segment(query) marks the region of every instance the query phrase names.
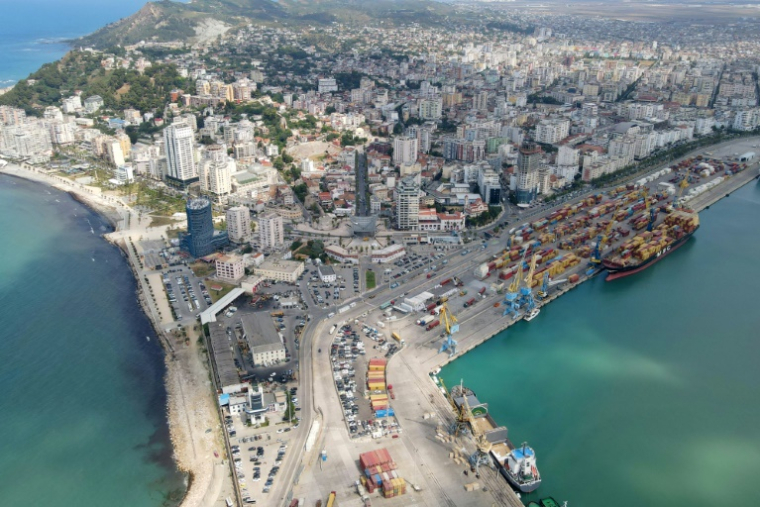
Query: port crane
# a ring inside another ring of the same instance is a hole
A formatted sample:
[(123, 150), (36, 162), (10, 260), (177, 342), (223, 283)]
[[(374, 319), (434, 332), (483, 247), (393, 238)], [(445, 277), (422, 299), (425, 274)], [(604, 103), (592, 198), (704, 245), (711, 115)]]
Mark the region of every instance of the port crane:
[(673, 208), (677, 208), (679, 203), (679, 201), (683, 192), (689, 184), (687, 177), (683, 177), (679, 183), (679, 188), (674, 198), (673, 203)]
[(459, 407), (454, 401), (452, 394), (445, 386), (443, 379), (439, 378), (439, 380), (447, 398), (456, 416), (455, 421), (451, 428), (451, 432), (456, 438), (460, 434), (465, 434), (469, 431), (470, 425), (470, 412), (463, 406)]
[(537, 292), (537, 296), (542, 299), (548, 297), (548, 289), (551, 287), (567, 281), (567, 279), (563, 279), (554, 281), (550, 281), (549, 274), (548, 272), (545, 272), (543, 277), (541, 289)]
[(643, 195), (646, 212), (649, 216), (649, 220), (647, 224), (647, 228), (646, 229), (648, 233), (652, 231), (656, 216), (655, 215), (656, 211), (655, 207), (650, 206), (648, 192), (648, 190), (645, 186), (640, 193)]
[(592, 265), (597, 265), (601, 263), (601, 252), (603, 243), (607, 242), (610, 236), (611, 231), (616, 221), (611, 220), (605, 230), (603, 234), (598, 235), (596, 244), (593, 252), (589, 262)]
[[(475, 441), (476, 447), (475, 451), (470, 455), (469, 459), (471, 466), (477, 470), (480, 466), (487, 466), (491, 464), (490, 452), (492, 448), (492, 445), (485, 436), (473, 422), (472, 410), (469, 404), (467, 391), (464, 387), (461, 379), (459, 386), (456, 386), (452, 389), (458, 389), (457, 393), (447, 391), (447, 397), (456, 415), (456, 420), (453, 426), (453, 433), (455, 437), (460, 434), (465, 434), (470, 431)], [(462, 397), (462, 403), (458, 406), (454, 400), (454, 394)]]
[(460, 379), (460, 393), (464, 402), (462, 404), (466, 412), (471, 432), (475, 441), (476, 449), (470, 456), (469, 459), (471, 466), (475, 468), (476, 473), (481, 465), (487, 466), (491, 464), (490, 453), (492, 445), (474, 422), (472, 418), (472, 413), (462, 381)]
[(504, 302), (505, 308), (502, 316), (507, 316), (509, 313), (513, 314), (513, 319), (517, 317), (519, 306), (518, 302), (520, 281), (522, 277), (523, 271), (522, 265), (524, 264), (522, 259), (518, 266), (518, 270), (512, 281), (508, 287)]
[(444, 325), (445, 331), (445, 339), (439, 351), (439, 352), (444, 352), (448, 350), (450, 357), (456, 354), (456, 348), (457, 342), (453, 339), (452, 335), (459, 331), (459, 325), (456, 318), (448, 308), (447, 303), (444, 301), (441, 306), (440, 314), (440, 319)]
[(538, 258), (538, 254), (534, 254), (531, 259), (529, 270), (528, 274), (525, 279), (525, 286), (520, 289), (520, 300), (521, 306), (523, 305), (527, 306), (528, 311), (532, 310), (536, 307), (536, 303), (531, 286)]

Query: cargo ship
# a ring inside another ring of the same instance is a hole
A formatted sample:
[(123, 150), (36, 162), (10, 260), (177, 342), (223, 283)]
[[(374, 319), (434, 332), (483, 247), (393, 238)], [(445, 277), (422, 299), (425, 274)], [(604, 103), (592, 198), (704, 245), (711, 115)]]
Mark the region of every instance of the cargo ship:
[(602, 260), (602, 265), (609, 271), (606, 281), (610, 281), (637, 273), (647, 268), (668, 255), (686, 243), (699, 227), (699, 218), (697, 213), (689, 210), (677, 209), (668, 215), (663, 222), (652, 230), (637, 235), (626, 241), (613, 253)]

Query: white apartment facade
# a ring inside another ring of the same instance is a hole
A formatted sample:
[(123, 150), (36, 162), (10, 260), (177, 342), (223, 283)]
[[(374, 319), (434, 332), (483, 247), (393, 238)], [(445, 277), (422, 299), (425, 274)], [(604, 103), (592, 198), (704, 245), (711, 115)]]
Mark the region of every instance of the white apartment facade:
[(283, 217), (276, 213), (272, 212), (265, 214), (259, 218), (258, 223), (260, 248), (264, 249), (269, 248), (277, 248), (283, 245), (284, 241), (284, 234)]
[(230, 207), (226, 213), (226, 219), (228, 236), (232, 242), (241, 243), (247, 241), (251, 236), (251, 223), (250, 212), (248, 208), (244, 206)]

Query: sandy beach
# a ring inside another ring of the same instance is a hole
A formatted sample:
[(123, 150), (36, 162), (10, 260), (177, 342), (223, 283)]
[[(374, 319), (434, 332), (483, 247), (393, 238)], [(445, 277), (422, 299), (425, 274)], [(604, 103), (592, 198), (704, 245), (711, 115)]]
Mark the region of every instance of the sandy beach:
[[(129, 262), (138, 284), (138, 295), (141, 306), (153, 325), (165, 351), (167, 403), (167, 415), (174, 455), (178, 468), (189, 474), (189, 486), (181, 507), (196, 507), (213, 505), (233, 490), (226, 459), (219, 421), (211, 386), (206, 356), (198, 342), (199, 331), (191, 328), (186, 329), (189, 339), (180, 338), (165, 330), (166, 324), (156, 312), (157, 302), (150, 303), (148, 299), (149, 284), (141, 274), (141, 268), (132, 248), (126, 248), (126, 242), (138, 240), (146, 235), (151, 219), (140, 215), (115, 196), (102, 192), (100, 188), (83, 185), (32, 166), (9, 164), (0, 169), (1, 173), (45, 184), (69, 193), (76, 199), (107, 218), (114, 227), (114, 232), (103, 236), (121, 248)], [(154, 234), (161, 234), (157, 229)]]

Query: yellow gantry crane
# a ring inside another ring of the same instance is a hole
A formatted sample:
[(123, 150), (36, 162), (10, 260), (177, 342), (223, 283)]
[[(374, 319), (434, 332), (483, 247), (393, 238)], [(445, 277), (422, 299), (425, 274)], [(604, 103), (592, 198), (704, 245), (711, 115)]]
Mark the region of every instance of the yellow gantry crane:
[(655, 208), (651, 207), (648, 198), (649, 196), (647, 187), (643, 187), (641, 193), (643, 195), (646, 212), (649, 217), (649, 221), (647, 225), (647, 231), (650, 232), (652, 231), (655, 220)]
[(615, 223), (618, 223), (614, 220), (611, 220), (607, 227), (605, 229), (604, 233), (598, 236), (596, 245), (589, 262), (593, 265), (597, 265), (601, 263), (601, 254), (603, 245), (608, 241), (611, 231)]
[(470, 415), (464, 406), (458, 406), (455, 402), (452, 394), (446, 387), (443, 380), (439, 376), (439, 380), (449, 402), (456, 416), (452, 431), (455, 437), (461, 433), (465, 433), (470, 426)]
[(523, 273), (522, 262), (520, 262), (517, 273), (508, 287), (508, 292), (512, 293), (516, 293), (518, 292)]
[(679, 186), (679, 188), (673, 201), (673, 208), (679, 207), (677, 206), (684, 190), (688, 187), (689, 183), (687, 177), (683, 177), (680, 182), (678, 186)]
[(530, 288), (535, 270), (537, 264), (538, 254), (534, 254), (531, 259), (529, 270), (529, 272), (526, 278), (525, 277), (526, 287), (530, 289)]
[[(452, 429), (455, 437), (461, 433), (465, 433), (469, 428), (475, 441), (476, 449), (474, 453), (469, 456), (470, 465), (476, 469), (482, 465), (488, 465), (490, 462), (490, 453), (492, 446), (479, 427), (474, 421), (472, 410), (468, 398), (470, 391), (463, 386), (463, 381), (460, 381), (457, 392), (449, 392), (440, 381), (447, 395), (447, 397), (456, 415), (456, 419)], [(460, 405), (455, 402), (454, 395), (461, 397), (462, 401)]]
[(451, 336), (459, 330), (459, 325), (456, 318), (449, 309), (445, 301), (441, 304), (441, 309), (439, 315), (445, 329), (445, 339), (439, 351), (440, 352), (449, 351), (449, 356), (452, 356), (456, 354), (456, 348), (457, 342)]

